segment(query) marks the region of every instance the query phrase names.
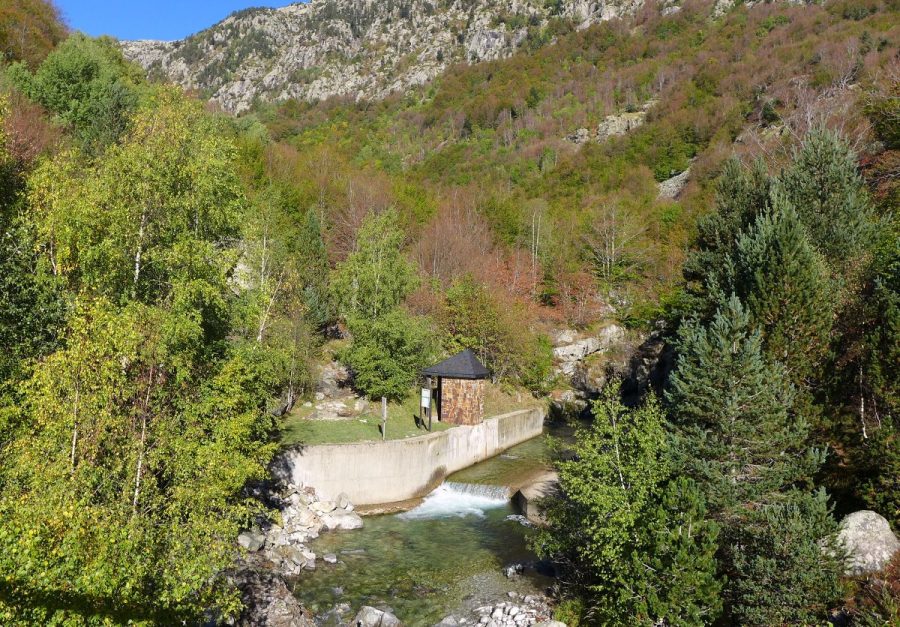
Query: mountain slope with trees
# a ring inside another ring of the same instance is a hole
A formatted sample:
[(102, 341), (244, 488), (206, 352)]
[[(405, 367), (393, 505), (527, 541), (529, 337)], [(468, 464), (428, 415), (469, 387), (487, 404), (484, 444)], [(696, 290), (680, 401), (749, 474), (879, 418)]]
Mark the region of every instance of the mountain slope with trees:
[[(559, 469), (564, 494), (534, 546), (561, 564), (561, 610), (572, 624), (799, 624), (820, 622), (844, 603), (861, 626), (897, 619), (896, 567), (881, 586), (842, 578), (838, 554), (827, 552), (839, 516), (865, 505), (900, 526), (898, 494), (898, 150), (897, 6), (878, 0), (838, 0), (821, 4), (633, 6), (634, 14), (592, 25), (555, 17), (527, 25), (510, 15), (503, 29), (526, 29), (526, 40), (486, 63), (454, 63), (430, 81), (378, 100), (257, 102), (245, 115), (230, 116), (127, 62), (113, 41), (74, 34), (34, 56), (5, 53), (0, 80), (0, 498), (0, 622), (7, 624), (167, 624), (240, 614), (241, 598), (227, 574), (240, 555), (236, 534), (268, 512), (247, 488), (266, 476), (287, 413), (314, 393), (313, 365), (326, 347), (350, 368), (353, 384), (363, 396), (406, 398), (424, 361), (471, 347), (508, 391), (561, 396), (574, 384), (554, 371), (550, 336), (562, 328), (592, 334), (612, 320), (671, 348), (675, 368), (631, 407), (613, 382), (594, 405), (593, 421)], [(213, 65), (211, 46), (241, 46), (241, 38), (219, 42), (210, 30), (193, 53)], [(675, 175), (687, 184), (672, 197), (658, 186)], [(252, 11), (231, 20), (251, 24), (269, 13)], [(541, 5), (542, 16), (565, 10)]]

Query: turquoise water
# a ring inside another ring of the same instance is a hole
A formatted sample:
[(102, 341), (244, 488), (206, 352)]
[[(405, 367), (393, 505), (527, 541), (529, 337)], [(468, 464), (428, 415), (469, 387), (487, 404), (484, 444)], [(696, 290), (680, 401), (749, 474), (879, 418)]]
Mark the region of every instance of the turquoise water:
[[(367, 517), (362, 530), (326, 533), (310, 545), (317, 555), (336, 554), (338, 564), (318, 562), (316, 570), (302, 576), (296, 585), (295, 594), (318, 618), (342, 604), (349, 604), (343, 614), (320, 618), (320, 624), (333, 625), (348, 621), (361, 605), (388, 607), (407, 625), (433, 625), (447, 615), (496, 600), (510, 590), (525, 594), (543, 591), (552, 581), (533, 572), (510, 580), (502, 574), (503, 568), (513, 563), (536, 560), (527, 546), (528, 529), (511, 516), (518, 513), (507, 499), (499, 498), (488, 489), (464, 491), (446, 485), (433, 492), (418, 508), (402, 514)], [(501, 455), (450, 477), (453, 482), (500, 485), (545, 467), (546, 444), (543, 436), (513, 448)]]

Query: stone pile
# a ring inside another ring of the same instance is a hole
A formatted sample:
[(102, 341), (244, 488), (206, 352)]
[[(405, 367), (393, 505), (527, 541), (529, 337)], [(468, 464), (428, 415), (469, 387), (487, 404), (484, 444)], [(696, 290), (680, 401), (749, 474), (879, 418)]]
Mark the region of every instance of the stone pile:
[[(323, 530), (349, 530), (361, 528), (364, 523), (346, 496), (342, 494), (335, 500), (320, 499), (313, 488), (289, 484), (279, 498), (282, 506), (280, 524), (272, 523), (264, 530), (257, 528), (241, 533), (238, 538), (238, 543), (252, 553), (258, 553), (286, 577), (298, 576), (303, 570), (315, 569), (317, 557), (305, 544), (318, 537)], [(336, 556), (327, 555), (325, 561), (329, 563), (336, 563)]]
[(508, 592), (508, 600), (478, 607), (473, 610), (469, 616), (447, 616), (435, 627), (454, 627), (466, 625), (483, 627), (565, 627), (565, 624), (551, 619), (552, 613), (548, 600), (542, 596), (532, 595), (521, 596), (515, 592)]

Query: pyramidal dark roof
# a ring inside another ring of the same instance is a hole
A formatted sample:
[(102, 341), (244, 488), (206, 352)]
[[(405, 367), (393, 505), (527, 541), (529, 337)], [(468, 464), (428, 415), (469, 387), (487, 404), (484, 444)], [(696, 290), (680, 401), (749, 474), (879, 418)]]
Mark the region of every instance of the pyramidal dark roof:
[(432, 376), (463, 379), (483, 379), (489, 377), (490, 374), (488, 370), (477, 358), (471, 350), (467, 349), (450, 357), (441, 362), (423, 370), (422, 374), (428, 376)]

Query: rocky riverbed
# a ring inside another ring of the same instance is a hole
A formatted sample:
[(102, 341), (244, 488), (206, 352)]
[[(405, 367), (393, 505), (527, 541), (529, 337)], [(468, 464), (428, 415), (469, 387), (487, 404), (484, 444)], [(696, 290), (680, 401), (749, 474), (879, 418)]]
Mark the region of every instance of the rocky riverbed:
[(305, 571), (314, 570), (318, 563), (336, 563), (336, 556), (328, 554), (318, 556), (307, 545), (324, 531), (360, 529), (364, 523), (345, 494), (333, 500), (321, 499), (312, 487), (288, 483), (280, 492), (261, 495), (280, 511), (275, 520), (261, 520), (257, 526), (240, 534), (237, 543), (247, 550), (247, 554), (231, 577), (240, 589), (246, 610), (235, 624), (248, 626), (263, 625), (271, 627), (311, 627), (315, 625), (312, 614), (304, 609), (291, 592), (288, 583)]
[(466, 625), (493, 627), (523, 627), (530, 626), (553, 627), (565, 627), (565, 624), (551, 619), (552, 611), (549, 601), (546, 597), (539, 595), (521, 595), (511, 590), (507, 595), (507, 599), (475, 608), (467, 614), (449, 615), (442, 620), (436, 627), (454, 627)]

